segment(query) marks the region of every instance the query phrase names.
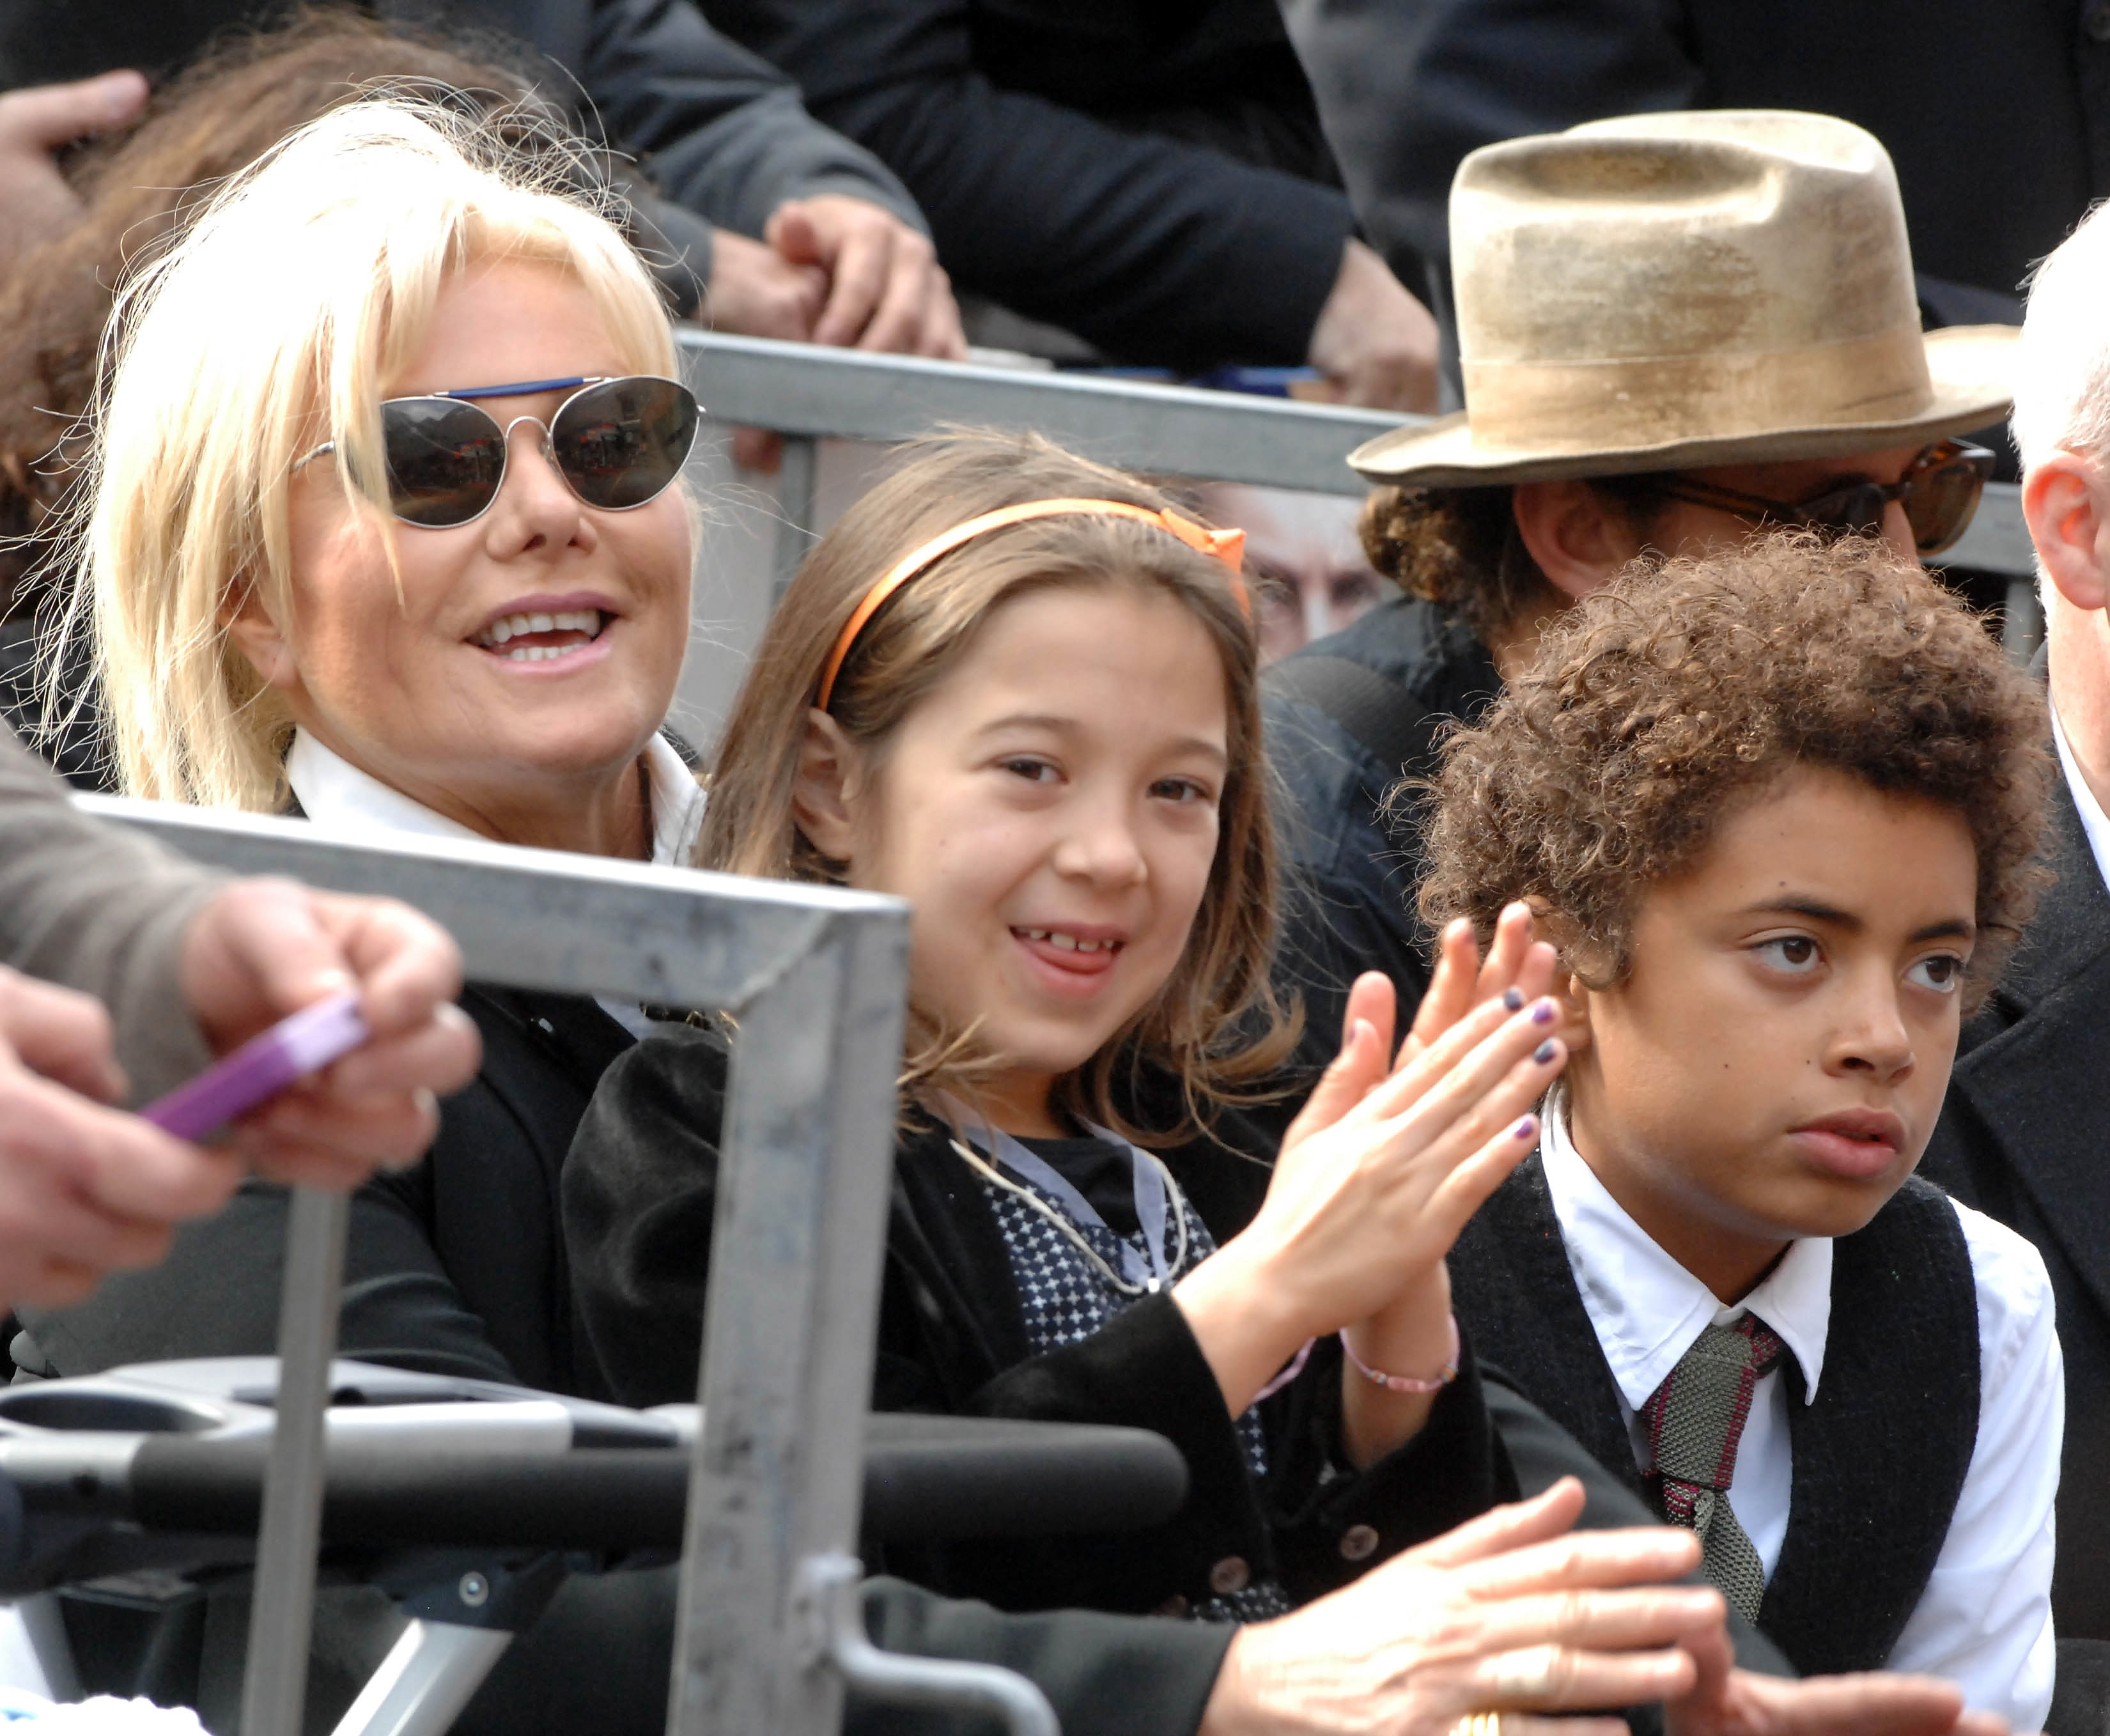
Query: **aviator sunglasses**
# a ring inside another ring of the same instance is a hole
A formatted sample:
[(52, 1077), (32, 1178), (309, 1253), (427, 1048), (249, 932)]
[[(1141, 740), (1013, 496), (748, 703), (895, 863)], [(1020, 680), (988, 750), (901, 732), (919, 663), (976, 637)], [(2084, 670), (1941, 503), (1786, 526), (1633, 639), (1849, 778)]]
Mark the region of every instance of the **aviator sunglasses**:
[(1884, 484), (1866, 480), (1841, 482), (1799, 502), (1782, 502), (1681, 476), (1666, 478), (1660, 492), (1673, 499), (1724, 510), (1744, 517), (1804, 525), (1832, 534), (1880, 535), (1886, 507), (1893, 500), (1901, 504), (1920, 555), (1938, 555), (1953, 546), (1968, 526), (1996, 461), (1990, 451), (1960, 441), (1949, 439), (1929, 446), (1915, 457), (1896, 483)]
[[(660, 495), (680, 474), (694, 441), (701, 411), (695, 397), (681, 383), (653, 375), (558, 378), (473, 388), (387, 400), (379, 406), (391, 511), (401, 522), (424, 528), (452, 528), (473, 522), (491, 506), (505, 481), (510, 434), (523, 421), (541, 430), (541, 451), (582, 503), (616, 512), (643, 506)], [(531, 395), (577, 387), (548, 419), (519, 416), (502, 425), (473, 400)], [(329, 441), (304, 455), (294, 469), (337, 449)]]

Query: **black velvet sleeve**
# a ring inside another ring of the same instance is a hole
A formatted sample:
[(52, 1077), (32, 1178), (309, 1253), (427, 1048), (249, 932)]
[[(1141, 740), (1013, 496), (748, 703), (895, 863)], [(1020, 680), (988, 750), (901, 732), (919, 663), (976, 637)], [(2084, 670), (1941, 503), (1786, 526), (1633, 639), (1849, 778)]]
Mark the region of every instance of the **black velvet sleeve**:
[[(886, 1560), (936, 1589), (1017, 1609), (1074, 1606), (1138, 1611), (1193, 1605), (1271, 1575), (1305, 1598), (1352, 1579), (1377, 1561), (1445, 1530), (1511, 1492), (1470, 1370), (1444, 1394), (1418, 1439), (1361, 1474), (1338, 1471), (1338, 1349), (1321, 1344), (1303, 1376), (1269, 1407), (1273, 1472), (1258, 1488), (1211, 1369), (1170, 1294), (1143, 1298), (1085, 1340), (1039, 1355), (1026, 1355), (1001, 1242), (974, 1199), (958, 1200), (921, 1146), (899, 1162), (875, 1376), (875, 1406), (885, 1409), (1136, 1426), (1160, 1433), (1178, 1446), (1189, 1469), (1189, 1499), (1172, 1521), (1135, 1534), (891, 1552)], [(714, 1036), (677, 1030), (645, 1040), (613, 1065), (586, 1117), (564, 1172), (564, 1221), (577, 1308), (600, 1371), (619, 1401), (640, 1406), (690, 1397), (695, 1387), (716, 1187), (727, 1058)], [(1238, 1218), (1264, 1191), (1266, 1171), (1220, 1149), (1209, 1217)], [(1184, 1154), (1183, 1169), (1208, 1160)]]

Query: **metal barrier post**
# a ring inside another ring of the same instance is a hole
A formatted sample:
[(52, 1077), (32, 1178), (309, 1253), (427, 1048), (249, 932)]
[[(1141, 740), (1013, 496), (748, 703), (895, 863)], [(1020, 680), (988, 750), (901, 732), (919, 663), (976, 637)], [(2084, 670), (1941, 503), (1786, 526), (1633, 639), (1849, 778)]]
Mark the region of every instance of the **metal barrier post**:
[(791, 435), (784, 437), (778, 478), (778, 521), (773, 550), (771, 603), (772, 611), (813, 544), (818, 441), (810, 437)]
[(804, 1561), (855, 1546), (861, 1446), (871, 1381), (884, 1240), (872, 1230), (886, 1215), (903, 1021), (901, 935), (834, 923), (799, 962), (742, 1013), (734, 1063), (737, 1104), (729, 1121), (713, 1246), (700, 1397), (704, 1413), (688, 1514), (669, 1729), (672, 1736), (832, 1736), (840, 1722), (841, 1681), (816, 1662), (790, 1615)]
[(293, 1190), (282, 1286), (276, 1417), (262, 1503), (241, 1718), (242, 1736), (301, 1736), (321, 1512), (325, 1425), (349, 1213), (348, 1197), (300, 1187)]
[[(354, 843), (293, 821), (88, 797), (81, 807), (135, 826), (179, 851), (239, 873), (287, 874), (339, 891), (388, 894), (422, 909), (454, 933), (471, 979), (563, 992), (613, 994), (663, 1004), (733, 1010), (739, 1017), (708, 1310), (709, 1351), (675, 1664), (674, 1729), (722, 1736), (820, 1736), (833, 1731), (840, 1687), (804, 1641), (794, 1608), (806, 1561), (854, 1551), (887, 1201), (907, 975), (908, 908), (892, 898), (481, 844), (410, 838)], [(284, 1511), (312, 1515), (320, 1500), (321, 1457), (301, 1444), (319, 1435), (340, 1267), (342, 1220), (298, 1209), (288, 1251), (281, 1389), (272, 1476), (292, 1493)], [(257, 1603), (284, 1602), (250, 1661), (258, 1716), (293, 1720), (244, 1736), (297, 1732), (315, 1557), (313, 1519), (265, 1539)], [(312, 1354), (319, 1356), (320, 1378), (301, 1374)]]

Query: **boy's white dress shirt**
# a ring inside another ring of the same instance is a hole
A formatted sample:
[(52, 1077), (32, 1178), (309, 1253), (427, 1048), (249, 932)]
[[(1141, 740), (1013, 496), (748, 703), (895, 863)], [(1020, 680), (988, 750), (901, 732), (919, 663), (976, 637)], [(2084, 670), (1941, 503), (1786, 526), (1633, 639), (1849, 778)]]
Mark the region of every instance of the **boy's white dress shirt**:
[[(2049, 1599), (2063, 1413), (2062, 1374), (2049, 1277), (2036, 1249), (2004, 1225), (1956, 1204), (1975, 1281), (1981, 1363), (1978, 1427), (1970, 1466), (1930, 1582), (1888, 1661), (1890, 1669), (1935, 1675), (1958, 1684), (1972, 1709), (2004, 1715), (2016, 1731), (2040, 1730), (2052, 1697), (2055, 1651)], [(1830, 1318), (1832, 1242), (1825, 1237), (1795, 1241), (1771, 1273), (1739, 1304), (1727, 1308), (1626, 1214), (1575, 1149), (1568, 1133), (1565, 1105), (1558, 1094), (1548, 1104), (1541, 1152), (1552, 1205), (1580, 1295), (1614, 1380), (1641, 1469), (1649, 1462), (1637, 1413), (1707, 1326), (1755, 1313), (1788, 1347), (1813, 1401), (1821, 1382)], [(1788, 1385), (1778, 1367), (1759, 1382), (1739, 1445), (1729, 1502), (1771, 1578), (1786, 1534), (1792, 1488)]]
[[(288, 783), (307, 818), (319, 828), (352, 836), (378, 829), (419, 836), (488, 841), (467, 827), (438, 814), (360, 769), (304, 731), (297, 731), (286, 764)], [(651, 860), (655, 865), (687, 865), (700, 827), (706, 793), (666, 738), (654, 734), (645, 751), (654, 830)], [(644, 1036), (652, 1027), (636, 1004), (602, 998), (599, 1004), (634, 1035)]]

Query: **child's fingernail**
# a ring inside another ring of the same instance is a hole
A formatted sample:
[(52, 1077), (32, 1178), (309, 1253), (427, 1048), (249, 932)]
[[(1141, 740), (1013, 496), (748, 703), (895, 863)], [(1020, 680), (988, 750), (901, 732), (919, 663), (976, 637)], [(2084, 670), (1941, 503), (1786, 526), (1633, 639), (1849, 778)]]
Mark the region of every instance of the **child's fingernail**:
[(1519, 1010), (1524, 1004), (1524, 997), (1520, 990), (1513, 986), (1505, 990), (1501, 997), (1502, 1005), (1511, 1013)]
[(1541, 1001), (1534, 1007), (1532, 1017), (1534, 1022), (1543, 1025), (1552, 1022), (1557, 1016), (1557, 1009), (1553, 1000), (1547, 999)]
[(1534, 1136), (1537, 1130), (1537, 1122), (1535, 1116), (1527, 1115), (1519, 1121), (1513, 1130), (1513, 1135), (1519, 1140), (1527, 1140)]
[(1549, 1063), (1555, 1058), (1557, 1050), (1555, 1043), (1550, 1039), (1542, 1044), (1533, 1053), (1533, 1059), (1541, 1064)]

